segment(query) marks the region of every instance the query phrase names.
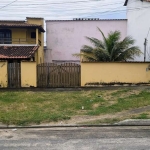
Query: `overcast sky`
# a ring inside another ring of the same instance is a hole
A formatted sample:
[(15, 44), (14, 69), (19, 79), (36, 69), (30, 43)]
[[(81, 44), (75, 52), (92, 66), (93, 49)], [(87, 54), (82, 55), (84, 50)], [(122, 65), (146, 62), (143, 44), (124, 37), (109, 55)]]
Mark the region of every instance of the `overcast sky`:
[(55, 19), (55, 20), (59, 19), (63, 19), (84, 18), (91, 18), (112, 19), (122, 19), (126, 18), (126, 7), (123, 6), (125, 0), (0, 0), (0, 19), (22, 19), (24, 20), (27, 16), (30, 17), (44, 17), (46, 21), (47, 20), (50, 20)]

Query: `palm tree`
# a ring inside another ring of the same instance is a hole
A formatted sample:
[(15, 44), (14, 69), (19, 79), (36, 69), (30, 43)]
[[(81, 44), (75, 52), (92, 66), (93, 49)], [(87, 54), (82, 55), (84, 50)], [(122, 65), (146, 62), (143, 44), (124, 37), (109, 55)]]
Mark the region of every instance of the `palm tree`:
[(81, 53), (77, 54), (73, 54), (73, 56), (79, 57), (82, 56), (88, 60), (91, 61), (110, 61), (108, 62), (117, 61), (121, 61), (134, 60), (135, 55), (136, 56), (140, 56), (141, 52), (142, 53), (139, 48), (140, 47), (134, 46), (135, 41), (132, 37), (128, 36), (123, 39), (122, 41), (120, 40), (121, 36), (121, 35), (120, 31), (116, 31), (108, 33), (108, 35), (106, 38), (103, 32), (98, 28), (103, 38), (103, 41), (100, 40), (96, 38), (85, 37), (94, 45), (92, 46), (84, 45), (82, 49), (81, 48)]

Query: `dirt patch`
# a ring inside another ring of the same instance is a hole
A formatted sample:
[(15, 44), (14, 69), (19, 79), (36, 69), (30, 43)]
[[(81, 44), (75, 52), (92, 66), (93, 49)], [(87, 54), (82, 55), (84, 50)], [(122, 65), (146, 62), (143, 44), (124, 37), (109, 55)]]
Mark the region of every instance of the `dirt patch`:
[(95, 109), (99, 107), (101, 105), (99, 103), (95, 103), (92, 108)]
[(51, 125), (56, 124), (54, 125), (70, 124), (81, 124), (85, 122), (95, 121), (97, 120), (112, 119), (121, 118), (119, 119), (124, 119), (129, 117), (130, 118), (135, 115), (136, 115), (147, 112), (148, 111), (150, 111), (150, 106), (145, 106), (145, 107), (134, 109), (121, 112), (114, 114), (101, 115), (97, 116), (89, 116), (85, 115), (81, 116), (75, 116), (70, 119), (70, 120), (65, 121), (53, 122), (49, 124)]

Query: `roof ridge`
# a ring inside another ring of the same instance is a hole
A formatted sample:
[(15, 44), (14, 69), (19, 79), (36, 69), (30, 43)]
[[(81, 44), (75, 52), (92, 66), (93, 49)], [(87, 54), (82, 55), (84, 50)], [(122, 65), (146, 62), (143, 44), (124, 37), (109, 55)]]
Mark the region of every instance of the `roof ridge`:
[(42, 32), (46, 32), (45, 31), (42, 25), (36, 24), (31, 24), (24, 22), (26, 23), (6, 23), (0, 22), (0, 27), (4, 27), (2, 28), (7, 27), (21, 27), (19, 28), (24, 27), (31, 28), (29, 27), (36, 28), (40, 28), (38, 29)]

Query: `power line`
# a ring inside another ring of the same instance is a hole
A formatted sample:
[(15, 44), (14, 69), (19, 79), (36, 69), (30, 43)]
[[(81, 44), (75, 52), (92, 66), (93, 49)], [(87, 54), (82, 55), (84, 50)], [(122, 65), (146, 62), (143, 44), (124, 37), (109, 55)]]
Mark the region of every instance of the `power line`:
[[(117, 11), (120, 12), (120, 11), (126, 11), (126, 10), (115, 10), (115, 11), (110, 11), (110, 10), (104, 12), (97, 12), (97, 13), (107, 13), (110, 12), (111, 13), (111, 12), (116, 12)], [(10, 3), (2, 7), (3, 8), (17, 1), (17, 0)], [(81, 10), (81, 9), (70, 9), (70, 10), (67, 10), (67, 11), (72, 11), (72, 10)], [(37, 12), (45, 11), (45, 9), (39, 11), (39, 10)], [(67, 2), (67, 3), (75, 3), (75, 2)], [(109, 4), (107, 5), (108, 7), (109, 5), (114, 5), (114, 4)], [(17, 7), (15, 7), (15, 13), (16, 13), (16, 9), (17, 9)], [(135, 9), (140, 9), (140, 8), (134, 8), (134, 11)], [(130, 8), (128, 10), (133, 10), (133, 9)], [(83, 1), (78, 1), (78, 2), (83, 2)], [(18, 7), (19, 8), (22, 9), (22, 7)], [(12, 12), (12, 7), (10, 11)], [(87, 0), (91, 2), (91, 0)], [(145, 8), (148, 8), (148, 7), (145, 7)], [(25, 8), (25, 9), (28, 9), (28, 8)], [(102, 6), (104, 6), (103, 4)], [(116, 7), (115, 9), (117, 9)], [(36, 11), (34, 11), (36, 13)], [(132, 1), (135, 2), (135, 1)], [(34, 7), (37, 8), (37, 7)], [(120, 8), (120, 7), (117, 7)], [(55, 3), (55, 4), (57, 4)], [(137, 0), (136, 0), (137, 1)], [(84, 1), (85, 2), (85, 1)], [(118, 4), (119, 4), (119, 3)], [(31, 7), (30, 8), (31, 8)], [(32, 7), (33, 8), (33, 7)], [(144, 7), (143, 8), (144, 8)], [(83, 9), (82, 9), (83, 10)], [(9, 10), (8, 10), (9, 11)], [(66, 12), (66, 11), (65, 12)]]
[[(40, 9), (36, 10), (37, 11), (33, 10), (35, 11), (32, 10), (32, 14), (41, 13), (42, 13), (43, 15), (42, 11), (46, 11), (45, 12), (44, 14), (47, 15), (46, 9), (42, 9), (38, 10)], [(73, 12), (71, 11), (84, 10), (82, 11), (87, 10), (85, 8), (83, 9), (84, 8), (80, 9), (75, 8), (75, 9), (66, 10), (63, 12), (67, 13), (65, 12), (69, 13), (69, 11)], [(102, 10), (102, 6), (107, 6), (119, 4), (122, 2), (118, 1), (118, 3), (114, 2), (116, 3), (112, 3), (100, 5), (100, 6)], [(8, 10), (7, 9), (7, 13), (9, 12), (13, 12), (11, 11), (15, 9), (15, 13), (16, 15), (16, 10), (19, 9), (23, 10), (23, 8), (17, 5), (19, 7), (12, 8), (12, 6), (10, 11)], [(89, 1), (83, 1), (71, 2), (67, 2), (66, 3), (70, 3), (85, 2), (92, 2), (96, 0), (90, 1), (92, 0), (87, 0)], [(24, 6), (24, 11), (27, 10), (28, 10), (28, 15), (29, 14), (31, 14), (29, 12), (31, 11), (28, 9), (32, 9), (33, 8), (33, 6), (29, 8), (25, 7)], [(16, 16), (20, 16), (24, 14), (19, 14)], [(49, 3), (44, 3), (44, 5), (47, 5)], [(87, 7), (87, 9), (90, 8), (90, 7), (91, 6)], [(64, 2), (62, 2), (64, 3), (60, 3), (63, 4), (66, 2)], [(56, 10), (51, 10), (54, 11), (58, 11)], [(81, 15), (84, 13), (80, 13)], [(30, 6), (30, 4), (27, 5)], [(52, 3), (55, 4), (57, 3)], [(34, 7), (37, 8), (39, 7)], [(24, 13), (23, 11), (22, 13)], [(65, 15), (67, 15), (66, 13)], [(59, 10), (60, 12), (60, 9)]]
[[(123, 11), (127, 11), (125, 10), (117, 10), (113, 11), (107, 10), (109, 11), (101, 12), (96, 12), (99, 13), (103, 13), (114, 12), (119, 11), (117, 12)], [(145, 8), (149, 8), (149, 6), (147, 7), (140, 7), (142, 8), (139, 7), (135, 8), (131, 8), (131, 7), (126, 10), (135, 10), (139, 9), (143, 8), (141, 9)], [(68, 11), (77, 10), (84, 10), (82, 9), (69, 9), (71, 10), (67, 10)], [(40, 12), (44, 10), (45, 12), (46, 10), (45, 9), (41, 10), (43, 9), (37, 11)], [(114, 4), (109, 4), (106, 6), (112, 5)], [(117, 9), (121, 7), (116, 7), (118, 8), (114, 8)], [(15, 13), (16, 11), (17, 8), (15, 8)], [(22, 9), (23, 8), (18, 7), (18, 8)], [(30, 8), (26, 8), (24, 9), (28, 9)], [(66, 12), (66, 9), (65, 11), (63, 12)], [(34, 7), (29, 7), (32, 8)], [(12, 7), (11, 10), (12, 12)], [(35, 8), (37, 8), (36, 6)], [(104, 6), (104, 5), (103, 4), (103, 6)], [(107, 9), (108, 9), (108, 8), (107, 7)], [(36, 14), (36, 11), (35, 12)]]
[[(23, 6), (29, 6), (30, 5), (31, 6), (31, 5), (40, 5), (41, 6), (41, 5), (55, 4), (55, 5), (59, 5), (59, 4), (72, 4), (73, 3), (74, 4), (74, 3), (85, 3), (85, 2), (92, 2), (92, 3), (95, 2), (95, 3), (99, 3), (100, 1), (96, 1), (96, 0), (85, 0), (84, 1), (82, 0), (82, 1), (72, 1), (72, 2), (68, 1), (68, 2), (59, 2), (59, 3), (56, 3), (56, 2), (47, 2), (45, 3), (45, 2), (41, 1), (42, 2), (38, 1), (38, 2), (40, 2), (40, 3), (31, 3), (31, 2), (27, 2), (27, 1), (18, 1), (18, 3), (20, 3), (21, 4), (22, 3)], [(117, 2), (123, 3), (121, 1), (116, 1)], [(15, 4), (14, 6), (16, 6)], [(37, 2), (37, 1), (36, 2)], [(1, 3), (2, 4), (2, 3)], [(114, 4), (115, 4), (115, 3)]]
[[(34, 4), (29, 4), (25, 5), (25, 2), (27, 1), (19, 1), (24, 4), (23, 5), (23, 6), (27, 6), (31, 5), (29, 6), (36, 5), (41, 5), (39, 6), (43, 5), (54, 4), (58, 5), (61, 4), (66, 4), (79, 3), (92, 2), (96, 2), (96, 3), (101, 1), (93, 0), (83, 0), (85, 1), (79, 1), (67, 2), (53, 3), (55, 2), (45, 3), (42, 2), (44, 1), (40, 1), (43, 3)], [(119, 1), (117, 1), (121, 3), (123, 2)], [(117, 2), (113, 3), (116, 4), (116, 3)], [(109, 5), (108, 3), (107, 5)], [(15, 6), (15, 5), (14, 4), (14, 6)]]
[[(138, 11), (140, 9), (145, 9), (150, 8), (150, 6), (146, 7), (140, 7), (134, 8), (130, 8), (126, 10), (127, 9), (123, 10), (119, 10), (109, 11), (110, 10), (103, 12), (96, 12), (93, 14), (97, 14), (100, 13), (100, 15), (104, 13), (115, 13), (126, 12), (127, 10), (130, 11)], [(116, 9), (116, 8), (115, 7), (115, 9)]]
[[(81, 1), (73, 2), (69, 2), (55, 3), (46, 3), (42, 4), (42, 5), (55, 4), (63, 4), (70, 3), (68, 4), (72, 3), (76, 3), (87, 2), (98, 2), (95, 0), (88, 0), (86, 1)], [(22, 4), (25, 6), (32, 6), (32, 7), (29, 8), (25, 7), (24, 6), (24, 11), (25, 9), (28, 10), (33, 8), (37, 8), (39, 7), (34, 7), (32, 5), (40, 5), (41, 6), (41, 4), (27, 4), (29, 5)], [(111, 3), (103, 5), (100, 5), (101, 9), (102, 7), (103, 6), (107, 6), (114, 5), (122, 3), (123, 2), (118, 1), (118, 3), (114, 2), (116, 3)], [(15, 10), (15, 14), (16, 13), (16, 9), (20, 9), (23, 10), (23, 8), (17, 5), (19, 7), (12, 8), (11, 6), (11, 11), (10, 11), (8, 9), (7, 14), (8, 12), (9, 11), (10, 12), (12, 12), (12, 10)], [(79, 9), (75, 8), (75, 9), (66, 10), (63, 12), (67, 12), (75, 10), (81, 10), (85, 11), (83, 9)], [(34, 13), (43, 11), (47, 11), (45, 9), (41, 10), (43, 9), (36, 11), (34, 9)], [(13, 2), (11, 2), (11, 3), (4, 6), (3, 7), (3, 8), (17, 1), (17, 0)], [(32, 13), (33, 15), (33, 10)], [(22, 0), (21, 2), (23, 2)], [(83, 14), (82, 12), (81, 14)]]
[[(109, 13), (114, 14), (114, 13), (117, 14), (115, 13), (125, 12), (126, 10), (127, 9), (121, 10), (113, 10), (116, 9), (121, 8), (119, 7), (116, 8), (110, 8), (111, 10), (100, 12), (88, 12), (90, 13), (94, 13), (94, 15), (98, 14), (100, 15), (111, 14)], [(48, 10), (46, 9), (40, 9), (42, 10), (37, 9), (39, 10), (35, 10), (33, 11), (32, 9), (32, 14), (37, 15), (37, 13), (40, 13), (42, 16), (42, 14), (46, 16), (47, 17), (51, 15), (46, 12)], [(63, 14), (67, 15), (70, 13), (68, 12), (70, 12), (74, 13), (71, 11), (77, 10), (81, 10), (85, 11), (86, 9), (87, 8), (87, 9), (91, 7), (90, 6), (83, 9), (79, 9), (75, 8), (76, 9), (72, 9), (66, 10), (68, 9), (62, 10), (61, 11), (66, 12)], [(143, 7), (131, 8), (133, 7), (127, 8), (128, 11), (132, 11), (136, 10), (149, 8), (149, 6), (147, 7)], [(25, 14), (27, 16), (28, 14), (31, 15), (30, 11), (29, 9), (35, 8), (39, 8), (37, 7), (38, 5), (42, 5), (41, 4), (39, 4), (36, 6), (34, 7), (33, 6), (29, 8), (26, 7), (24, 7), (24, 11), (27, 10), (29, 11)], [(7, 12), (7, 13), (9, 12), (13, 13), (13, 11), (11, 11), (15, 9), (15, 12), (14, 12), (16, 15), (16, 9), (21, 8), (19, 9), (23, 10), (23, 8), (17, 5), (18, 6), (12, 9), (12, 6), (10, 11), (9, 9)], [(97, 6), (97, 7), (101, 7), (102, 10), (102, 6), (108, 6), (118, 4), (120, 4), (119, 0), (117, 4), (116, 2), (114, 3), (110, 3), (106, 5)], [(94, 2), (90, 0), (86, 1), (77, 1), (80, 2)], [(6, 5), (6, 6), (2, 6), (5, 7), (13, 3), (17, 1), (17, 0), (12, 2), (11, 3)], [(88, 13), (86, 13), (80, 12), (82, 13), (78, 13), (81, 15), (85, 15)], [(24, 14), (17, 14), (17, 16), (23, 16)], [(65, 2), (68, 3), (78, 3), (76, 2)], [(132, 3), (138, 1), (136, 0), (131, 2), (129, 3)], [(57, 10), (51, 10), (54, 11), (60, 11), (60, 9), (59, 10), (55, 9)], [(60, 13), (56, 16), (60, 16), (61, 13)], [(49, 3), (44, 3), (43, 5), (45, 5)], [(62, 4), (66, 3), (64, 2), (62, 3), (60, 4)], [(52, 13), (55, 15), (55, 12)], [(30, 6), (30, 4), (27, 5)], [(45, 11), (45, 13), (42, 12)], [(10, 16), (9, 13), (8, 16)], [(55, 4), (57, 3), (52, 3)], [(37, 4), (33, 4), (35, 5)], [(23, 11), (22, 13), (24, 13)], [(92, 16), (91, 14), (90, 16)], [(75, 14), (74, 15), (75, 17)]]
[[(28, 8), (24, 6), (31, 6), (30, 7), (31, 8), (38, 8), (38, 6), (46, 6), (44, 5), (49, 6), (48, 4), (57, 4), (55, 3), (44, 3), (42, 4), (26, 4), (28, 5), (23, 4), (23, 7), (20, 5), (22, 4), (14, 5), (10, 8), (12, 9), (12, 7), (18, 8), (27, 8), (28, 10)], [(119, 2), (117, 3), (116, 1), (115, 3), (111, 3), (102, 5), (100, 5), (100, 7), (113, 5), (120, 4), (123, 2)], [(82, 1), (78, 1), (76, 2), (66, 2), (69, 3), (77, 3)], [(87, 1), (83, 1), (86, 2), (93, 2), (89, 0)], [(62, 4), (67, 4), (65, 3), (61, 3)], [(32, 6), (33, 5), (38, 5), (36, 6)], [(63, 7), (65, 6), (60, 6)], [(50, 7), (52, 7), (51, 5)], [(79, 4), (79, 6), (80, 6), (80, 5)], [(16, 6), (17, 6), (18, 7), (16, 7)], [(60, 4), (60, 3), (59, 3), (59, 4)]]
[(17, 0), (14, 1), (0, 8), (1, 9), (2, 9), (16, 2)]

